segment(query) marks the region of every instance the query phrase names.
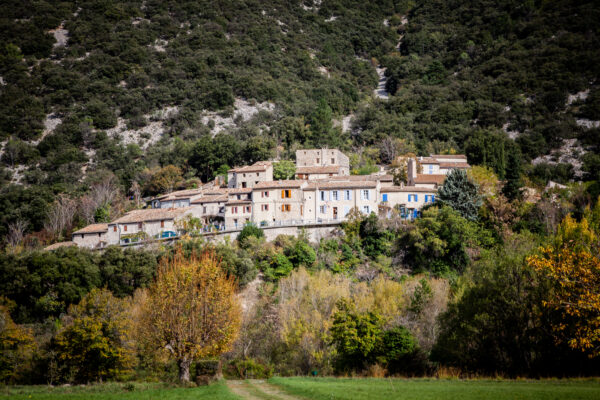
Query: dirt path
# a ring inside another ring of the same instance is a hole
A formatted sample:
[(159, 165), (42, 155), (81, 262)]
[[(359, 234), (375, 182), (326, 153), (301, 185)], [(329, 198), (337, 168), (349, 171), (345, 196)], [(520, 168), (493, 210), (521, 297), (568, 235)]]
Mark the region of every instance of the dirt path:
[(231, 392), (246, 400), (304, 400), (304, 399), (286, 393), (274, 385), (268, 383), (264, 380), (227, 380), (227, 385)]

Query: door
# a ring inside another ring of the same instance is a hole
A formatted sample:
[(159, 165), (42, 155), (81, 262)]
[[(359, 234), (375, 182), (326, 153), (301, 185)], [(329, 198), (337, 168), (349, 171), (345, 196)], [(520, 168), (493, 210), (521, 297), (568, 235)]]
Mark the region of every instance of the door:
[(418, 211), (419, 210), (415, 209), (413, 211), (413, 218), (416, 218), (414, 219), (418, 218)]
[(336, 220), (337, 220), (338, 216), (338, 207), (333, 207), (333, 219)]

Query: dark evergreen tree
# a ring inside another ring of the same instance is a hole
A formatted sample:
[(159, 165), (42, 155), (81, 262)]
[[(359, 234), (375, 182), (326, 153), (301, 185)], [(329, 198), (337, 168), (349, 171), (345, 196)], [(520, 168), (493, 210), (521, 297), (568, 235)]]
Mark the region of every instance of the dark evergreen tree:
[(453, 169), (447, 177), (443, 185), (438, 191), (438, 199), (442, 204), (447, 205), (457, 211), (465, 218), (469, 220), (477, 220), (479, 207), (481, 206), (482, 202), (481, 198), (478, 192), (478, 185), (468, 178), (465, 170)]
[(521, 197), (521, 192), (520, 190), (523, 185), (521, 179), (522, 163), (520, 150), (516, 146), (508, 153), (508, 161), (506, 171), (506, 182), (502, 191), (505, 196), (510, 200), (514, 200)]

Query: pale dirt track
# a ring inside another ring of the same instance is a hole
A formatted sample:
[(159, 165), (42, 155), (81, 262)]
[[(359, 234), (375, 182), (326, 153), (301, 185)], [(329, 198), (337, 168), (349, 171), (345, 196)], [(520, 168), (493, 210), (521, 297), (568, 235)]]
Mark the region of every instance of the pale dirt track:
[(227, 380), (227, 385), (231, 392), (246, 400), (305, 400), (302, 398), (288, 394), (277, 387), (268, 383), (264, 380)]

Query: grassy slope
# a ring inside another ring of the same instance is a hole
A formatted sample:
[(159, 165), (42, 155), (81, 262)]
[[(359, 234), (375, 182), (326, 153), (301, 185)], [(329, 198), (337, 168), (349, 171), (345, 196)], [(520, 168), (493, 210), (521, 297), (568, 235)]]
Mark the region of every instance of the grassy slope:
[(50, 388), (46, 386), (26, 386), (6, 387), (0, 390), (0, 399), (8, 398), (13, 399), (66, 399), (73, 400), (77, 399), (94, 400), (130, 399), (143, 400), (155, 399), (168, 400), (181, 400), (188, 399), (201, 400), (205, 399), (236, 400), (240, 398), (229, 392), (224, 382), (222, 381), (207, 387), (189, 388), (171, 388), (161, 384), (136, 384), (134, 390), (126, 391), (123, 384), (113, 383), (87, 386), (59, 387)]
[(387, 400), (398, 399), (406, 400), (455, 399), (467, 400), (472, 399), (506, 399), (517, 400), (542, 399), (546, 400), (555, 399), (600, 399), (600, 381), (594, 380), (503, 381), (483, 380), (466, 381), (458, 380), (440, 380), (418, 379), (409, 380), (399, 379), (347, 379), (325, 378), (272, 378), (270, 382), (279, 386), (291, 393), (315, 400), (324, 399), (330, 400), (341, 399), (383, 399)]

